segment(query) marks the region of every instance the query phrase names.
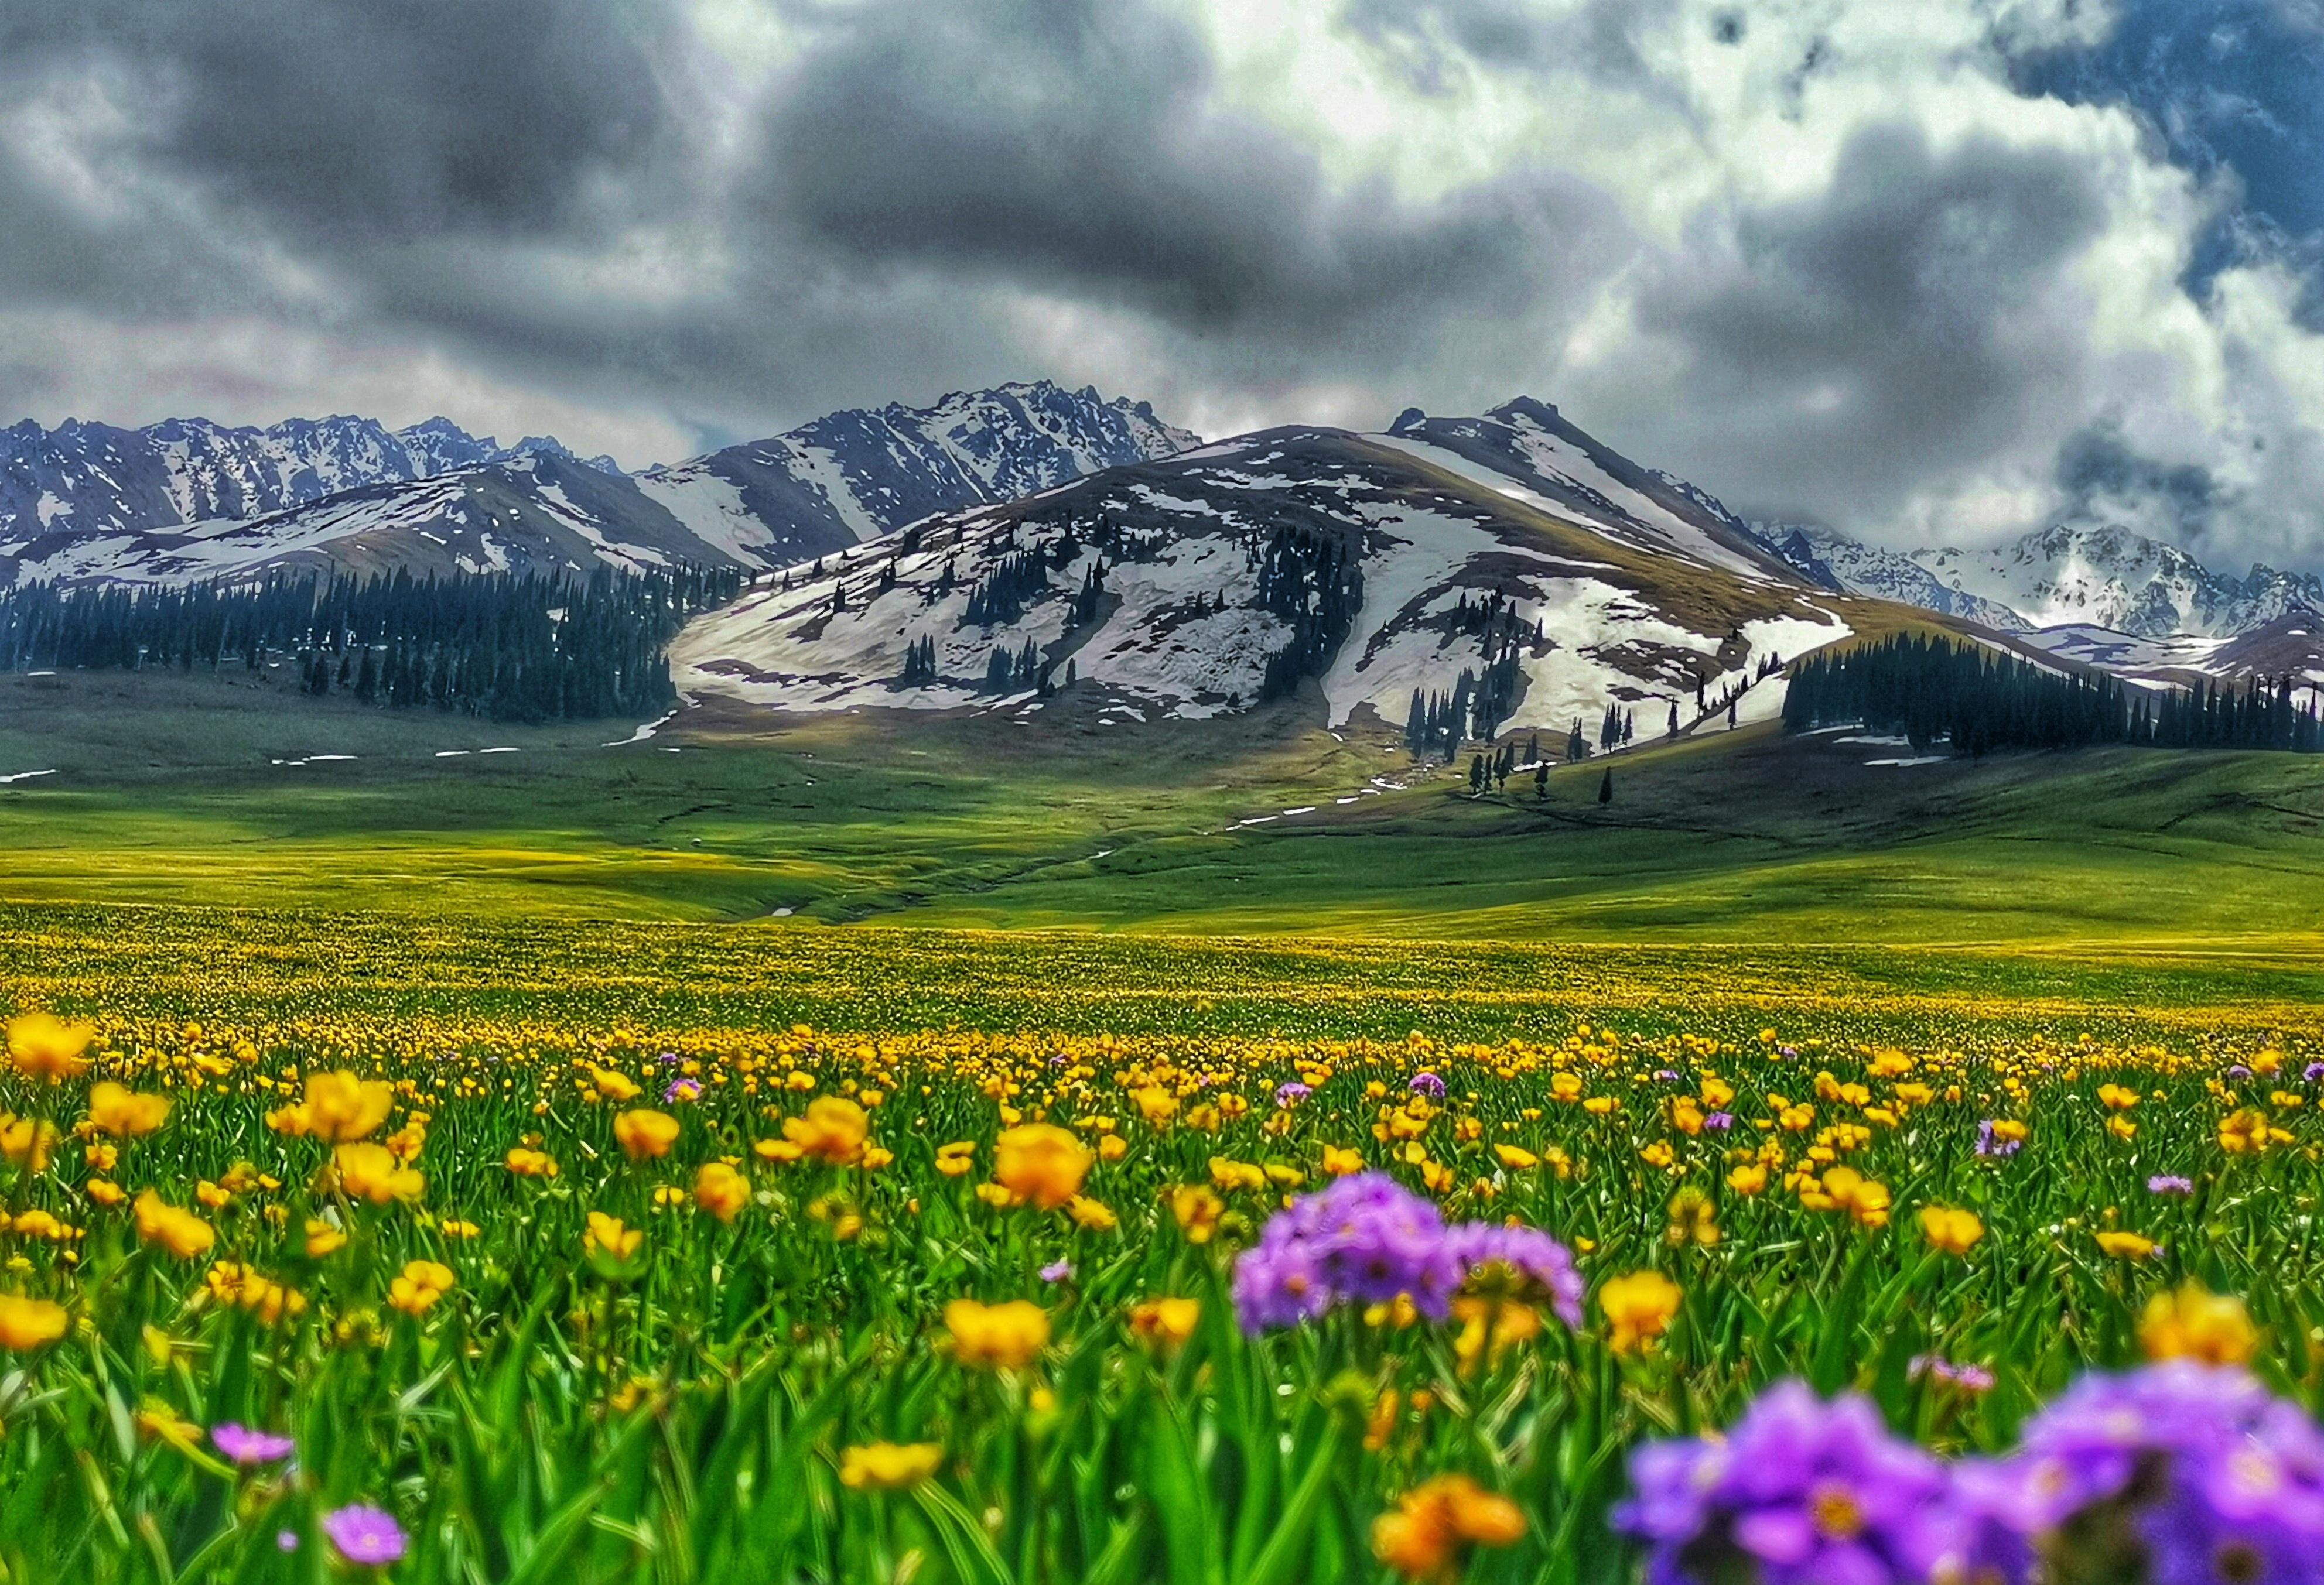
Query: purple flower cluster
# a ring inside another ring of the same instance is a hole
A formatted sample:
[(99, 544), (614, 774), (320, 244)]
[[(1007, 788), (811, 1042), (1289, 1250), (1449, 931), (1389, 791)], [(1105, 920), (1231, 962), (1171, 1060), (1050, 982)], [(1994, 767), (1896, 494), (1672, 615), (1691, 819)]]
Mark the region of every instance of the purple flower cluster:
[(2246, 1372), (2179, 1359), (2126, 1375), (2085, 1377), (2028, 1425), (2011, 1469), (2034, 1528), (2048, 1531), (2073, 1518), (2144, 1551), (2151, 1585), (2237, 1579), (2313, 1585), (2324, 1580), (2324, 1433), (2301, 1408), (2273, 1396)]
[(2191, 1180), (2182, 1175), (2155, 1175), (2147, 1178), (2146, 1186), (2150, 1193), (2184, 1196), (2193, 1193), (2194, 1185)]
[(1443, 1080), (1433, 1072), (1424, 1071), (1412, 1075), (1407, 1087), (1412, 1092), (1423, 1095), (1432, 1101), (1442, 1101), (1446, 1092)]
[(2001, 1585), (2136, 1579), (2149, 1585), (2212, 1585), (2227, 1580), (2324, 1585), (2324, 1432), (2301, 1407), (2275, 1397), (2244, 1370), (2174, 1360), (2126, 1375), (2085, 1377), (2026, 1426), (2018, 1451), (2006, 1458), (1943, 1463), (1889, 1433), (1869, 1401), (1854, 1395), (1826, 1402), (1795, 1381), (1766, 1391), (1725, 1437), (1648, 1444), (1631, 1456), (1633, 1497), (1616, 1513), (1617, 1526), (1649, 1547), (1648, 1585), (1703, 1585), (1736, 1578), (1769, 1585), (1925, 1585), (1933, 1580), (1990, 1580)]
[(2007, 1157), (2015, 1155), (2022, 1147), (2022, 1140), (1999, 1138), (1996, 1136), (1994, 1120), (1985, 1120), (1980, 1122), (1974, 1152), (1980, 1157)]
[(1526, 1283), (1546, 1294), (1553, 1310), (1568, 1327), (1578, 1330), (1583, 1323), (1582, 1301), (1586, 1286), (1566, 1246), (1537, 1228), (1471, 1221), (1446, 1229), (1446, 1239), (1468, 1277), (1498, 1264)]
[(1947, 1470), (1933, 1457), (1890, 1435), (1873, 1405), (1858, 1396), (1825, 1402), (1799, 1382), (1784, 1382), (1764, 1393), (1724, 1439), (1653, 1443), (1635, 1453), (1630, 1467), (1636, 1496), (1615, 1515), (1618, 1526), (1650, 1546), (1648, 1585), (1690, 1585), (1734, 1578), (1756, 1579), (1762, 1585), (1877, 1585), (1928, 1580), (1949, 1561), (1958, 1535)]
[(1275, 1093), (1276, 1103), (1279, 1109), (1287, 1109), (1310, 1097), (1313, 1093), (1312, 1087), (1302, 1082), (1295, 1080), (1285, 1082), (1278, 1085)]
[(1406, 1295), (1422, 1314), (1442, 1321), (1454, 1295), (1479, 1267), (1499, 1262), (1522, 1281), (1544, 1289), (1554, 1311), (1571, 1325), (1580, 1325), (1582, 1284), (1566, 1248), (1539, 1230), (1480, 1223), (1445, 1225), (1435, 1205), (1408, 1192), (1383, 1173), (1365, 1172), (1341, 1178), (1322, 1192), (1301, 1197), (1268, 1219), (1257, 1243), (1236, 1260), (1233, 1296), (1242, 1327), (1252, 1332), (1296, 1324), (1340, 1304), (1383, 1303)]

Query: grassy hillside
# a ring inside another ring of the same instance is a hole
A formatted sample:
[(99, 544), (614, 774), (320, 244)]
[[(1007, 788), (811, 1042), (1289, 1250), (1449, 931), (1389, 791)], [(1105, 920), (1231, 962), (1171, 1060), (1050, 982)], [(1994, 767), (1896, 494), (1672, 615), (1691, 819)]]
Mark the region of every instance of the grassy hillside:
[(1480, 801), (1380, 737), (1322, 733), (1296, 703), (1230, 724), (1101, 728), (1064, 704), (1035, 723), (920, 720), (908, 736), (864, 717), (795, 722), (698, 713), (649, 741), (607, 746), (626, 726), (515, 729), (433, 714), (392, 716), (204, 678), (0, 677), (0, 776), (53, 768), (57, 774), (0, 786), (0, 899), (711, 920), (781, 914), (946, 926), (1080, 926), (1194, 933), (1314, 933), (1562, 941), (2178, 943), (2273, 954), (2313, 941), (2324, 886), (2324, 762), (2291, 757), (2112, 751), (1999, 757), (1981, 764), (1876, 765), (1909, 750), (1758, 732), (1617, 758), (1613, 802), (1598, 803), (1601, 765), (1558, 770), (1544, 800), (1527, 785)]

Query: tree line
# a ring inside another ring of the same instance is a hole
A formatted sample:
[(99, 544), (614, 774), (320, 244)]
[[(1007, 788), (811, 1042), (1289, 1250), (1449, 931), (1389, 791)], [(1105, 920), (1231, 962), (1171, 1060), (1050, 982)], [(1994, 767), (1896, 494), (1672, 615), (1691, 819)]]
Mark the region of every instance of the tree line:
[(2193, 687), (2158, 691), (2128, 686), (2116, 677), (2068, 675), (1943, 637), (1909, 634), (1809, 656), (1794, 666), (1783, 712), (1787, 733), (1860, 724), (1869, 731), (1902, 734), (1919, 751), (1944, 741), (1956, 754), (1974, 756), (1996, 750), (2070, 748), (2108, 743), (2139, 746), (2318, 751), (2319, 725), (2315, 691), (2301, 700), (2292, 678), (2208, 679)]
[(533, 573), (374, 574), (361, 578), (277, 573), (256, 584), (131, 587), (27, 585), (0, 592), (0, 669), (220, 670), (232, 666), (255, 673), (290, 663), (305, 695), (343, 694), (380, 708), (432, 707), (511, 722), (650, 714), (675, 699), (664, 650), (688, 616), (733, 599), (742, 587), (740, 570), (687, 567), (632, 574), (600, 567), (585, 576)]

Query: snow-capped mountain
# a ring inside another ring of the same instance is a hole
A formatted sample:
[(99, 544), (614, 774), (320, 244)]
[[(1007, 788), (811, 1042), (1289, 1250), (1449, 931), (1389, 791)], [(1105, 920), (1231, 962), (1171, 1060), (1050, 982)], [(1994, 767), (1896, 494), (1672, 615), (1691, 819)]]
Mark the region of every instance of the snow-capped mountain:
[(1950, 587), (1917, 562), (1903, 553), (1868, 545), (1816, 525), (1757, 524), (1754, 530), (1792, 567), (1826, 587), (1912, 604), (2007, 631), (2023, 631), (2032, 624), (2006, 604)]
[(2061, 524), (1988, 549), (1925, 548), (1899, 552), (1871, 547), (1824, 528), (1801, 527), (1760, 530), (1794, 567), (1835, 587), (1957, 614), (1992, 627), (2019, 630), (2085, 625), (2140, 638), (2226, 638), (2257, 631), (2291, 615), (2324, 609), (2324, 578), (2255, 566), (2241, 579), (2213, 572), (2181, 548), (2120, 529)]
[[(282, 511), (346, 491), (542, 455), (578, 462), (553, 438), (529, 438), (510, 447), (470, 435), (442, 417), (395, 432), (370, 419), (337, 416), (316, 420), (292, 419), (264, 429), (230, 428), (198, 419), (175, 419), (136, 430), (69, 420), (52, 431), (29, 420), (0, 432), (0, 544), (41, 537), (150, 532), (218, 520), (246, 520)], [(609, 458), (589, 465), (616, 473)]]
[[(1216, 716), (1318, 683), (1332, 724), (1367, 715), (1395, 725), (1452, 707), (1501, 727), (1564, 733), (1577, 719), (1593, 734), (1609, 704), (1635, 715), (1639, 732), (1660, 737), (1674, 706), (1683, 726), (1726, 720), (1722, 696), (1752, 685), (1766, 666), (1849, 635), (1849, 598), (1810, 587), (1715, 502), (1628, 464), (1537, 403), (1521, 399), (1477, 419), (1433, 419), (1411, 410), (1381, 436), (1307, 427), (1268, 430), (1153, 462), (1115, 467), (1019, 502), (950, 513), (830, 557), (690, 625), (670, 652), (678, 687), (782, 709), (1046, 709), (1048, 693), (1129, 719)], [(1772, 678), (1743, 694), (1740, 721), (1774, 713), (1783, 685)]]
[(1199, 437), (1160, 420), (1148, 403), (1102, 398), (1093, 387), (1072, 392), (1045, 381), (947, 395), (930, 408), (887, 407), (835, 412), (770, 439), (736, 446), (673, 466), (650, 469), (637, 476), (641, 491), (698, 537), (746, 565), (779, 568), (884, 534), (936, 512), (1018, 499), (1099, 469), (1164, 457), (1202, 444)]
[[(838, 412), (781, 436), (625, 477), (606, 460), (586, 464), (550, 440), (502, 448), (439, 419), (393, 434), (363, 419), (178, 437), (171, 424), (139, 432), (68, 425), (49, 450), (71, 460), (24, 467), (26, 511), (0, 517), (0, 580), (143, 583), (244, 576), (282, 567), (409, 568), (428, 571), (664, 566), (677, 560), (768, 569), (803, 561), (943, 510), (1014, 498), (1098, 468), (1167, 455), (1199, 442), (1156, 417), (1149, 406), (1038, 382), (949, 396), (933, 407)], [(234, 438), (242, 451), (222, 450), (214, 436)]]

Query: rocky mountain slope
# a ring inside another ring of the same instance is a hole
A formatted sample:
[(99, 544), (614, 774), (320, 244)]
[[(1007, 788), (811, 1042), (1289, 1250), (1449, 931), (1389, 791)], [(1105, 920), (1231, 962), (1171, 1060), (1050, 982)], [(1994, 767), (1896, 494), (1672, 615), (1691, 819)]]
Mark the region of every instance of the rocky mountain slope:
[(670, 654), (679, 689), (781, 709), (1043, 710), (1062, 699), (1108, 722), (1219, 715), (1316, 684), (1333, 726), (1364, 717), (1436, 736), (1529, 728), (1563, 737), (1577, 721), (1594, 742), (1609, 705), (1657, 738), (1675, 709), (1683, 725), (1726, 723), (1725, 696), (1738, 692), (1738, 721), (1774, 714), (1781, 681), (1754, 684), (1774, 664), (1849, 634), (1849, 598), (1812, 587), (1715, 502), (1619, 458), (1539, 403), (1521, 399), (1478, 419), (1438, 419), (1410, 410), (1385, 435), (1305, 427), (1268, 430), (1157, 461), (1115, 467), (1019, 502), (951, 513), (825, 558), (805, 575), (787, 575), (689, 626)]
[(2295, 613), (2324, 610), (2324, 578), (2255, 566), (2241, 579), (2209, 569), (2183, 549), (2117, 528), (2059, 525), (1987, 549), (1924, 548), (1903, 552), (1880, 549), (1821, 527), (1776, 527), (1759, 530), (1791, 565), (1830, 586), (1956, 614), (1993, 627), (2021, 630), (2089, 625), (2136, 638), (2229, 638), (2260, 630)]
[(1167, 455), (1198, 442), (1138, 404), (1039, 382), (950, 396), (932, 407), (837, 412), (786, 434), (624, 478), (609, 462), (584, 463), (551, 441), (529, 440), (512, 449), (472, 438), (441, 419), (393, 434), (365, 419), (337, 419), (237, 432), (176, 422), (137, 432), (70, 424), (53, 433), (19, 425), (17, 456), (0, 475), (0, 582), (139, 583), (254, 576), (281, 568), (345, 567), (433, 571), (663, 566), (676, 560), (770, 569), (808, 559), (940, 511), (1019, 497), (1098, 468)]

